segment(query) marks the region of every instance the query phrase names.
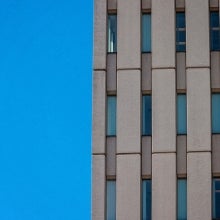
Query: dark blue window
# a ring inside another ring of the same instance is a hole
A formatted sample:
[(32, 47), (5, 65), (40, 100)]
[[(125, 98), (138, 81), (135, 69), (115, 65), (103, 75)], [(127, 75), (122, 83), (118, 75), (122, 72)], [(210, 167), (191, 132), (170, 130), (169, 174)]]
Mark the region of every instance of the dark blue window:
[(115, 15), (109, 15), (108, 18), (108, 52), (111, 53), (116, 52), (117, 50), (117, 16)]
[(177, 188), (178, 192), (177, 195), (178, 199), (177, 212), (178, 212), (177, 214), (178, 218), (176, 219), (181, 220), (186, 220), (187, 218), (187, 183), (186, 179), (178, 179), (178, 190)]
[(143, 14), (142, 17), (142, 52), (151, 52), (151, 15), (149, 14)]
[(220, 133), (220, 116), (219, 118), (220, 114), (220, 93), (215, 93), (217, 94), (212, 94), (212, 133)]
[(216, 51), (220, 50), (220, 35), (219, 18), (219, 12), (211, 12), (210, 15), (210, 46), (212, 51)]
[(186, 134), (187, 132), (187, 117), (186, 100), (186, 95), (184, 94), (178, 94), (177, 97), (177, 134)]
[(151, 180), (143, 180), (142, 183), (142, 206), (143, 204), (142, 211), (142, 220), (151, 220)]
[(114, 180), (108, 180), (107, 183), (107, 191), (106, 200), (107, 198), (106, 205), (107, 205), (106, 212), (107, 218), (105, 219), (110, 220), (115, 220), (116, 218), (116, 181)]
[(116, 96), (108, 96), (107, 99), (107, 136), (112, 136), (116, 135)]
[(220, 179), (213, 179), (213, 219), (220, 219)]
[(176, 14), (176, 51), (178, 52), (182, 52), (186, 51), (186, 36), (185, 19), (185, 13), (181, 12), (177, 13)]
[(142, 134), (145, 135), (151, 135), (152, 131), (152, 119), (151, 102), (151, 96), (149, 95), (144, 95), (142, 99), (143, 99), (142, 102), (143, 102), (142, 107), (142, 119), (143, 117), (142, 124)]

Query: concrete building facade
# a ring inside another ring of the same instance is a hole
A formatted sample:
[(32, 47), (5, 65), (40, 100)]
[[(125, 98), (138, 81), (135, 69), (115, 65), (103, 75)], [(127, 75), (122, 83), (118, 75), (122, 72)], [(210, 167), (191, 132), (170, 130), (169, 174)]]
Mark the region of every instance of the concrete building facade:
[(93, 81), (93, 114), (92, 167), (92, 220), (174, 220), (178, 219), (203, 220), (220, 219), (220, 39), (219, 10), (220, 4), (217, 0), (94, 0), (94, 58)]

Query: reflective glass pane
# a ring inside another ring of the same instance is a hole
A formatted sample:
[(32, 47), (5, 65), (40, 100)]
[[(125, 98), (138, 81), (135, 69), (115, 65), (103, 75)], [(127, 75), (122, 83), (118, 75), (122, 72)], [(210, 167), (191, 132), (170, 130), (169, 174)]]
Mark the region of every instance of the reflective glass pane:
[(220, 50), (220, 38), (219, 21), (219, 12), (211, 12), (210, 15), (210, 44), (211, 50)]
[(178, 95), (177, 96), (177, 134), (186, 134), (187, 132), (187, 117), (186, 100), (186, 95), (184, 94), (180, 94)]
[(115, 135), (116, 135), (116, 97), (114, 96), (108, 96), (107, 99), (107, 134), (108, 136)]
[(143, 210), (142, 216), (142, 220), (151, 220), (151, 180), (143, 180), (142, 185), (142, 206), (143, 204), (142, 212)]
[(187, 183), (186, 179), (178, 179), (178, 196), (177, 194), (178, 198), (178, 220), (186, 220), (187, 218)]
[(211, 12), (210, 17), (211, 27), (219, 27), (219, 13), (217, 12)]
[(220, 133), (220, 94), (212, 94), (212, 133)]
[(117, 16), (115, 15), (109, 15), (108, 18), (108, 52), (116, 52), (117, 50)]
[(152, 118), (151, 105), (151, 96), (149, 95), (145, 95), (144, 97), (143, 95), (142, 101), (143, 99), (142, 103), (143, 101), (142, 108), (142, 134), (145, 135), (151, 135), (152, 131), (152, 124), (151, 126), (152, 122)]
[(185, 46), (186, 41), (186, 37), (185, 24), (185, 13), (181, 13), (183, 12), (180, 13), (176, 13), (176, 51), (180, 52), (182, 51), (183, 53), (186, 49), (186, 44)]
[(142, 15), (142, 52), (151, 52), (151, 15), (149, 14), (146, 14)]
[(179, 28), (185, 28), (185, 13), (179, 12), (180, 13), (176, 13), (176, 27)]
[(219, 189), (220, 179), (213, 179), (213, 218), (216, 219), (220, 219), (220, 191)]
[(106, 202), (107, 208), (106, 212), (107, 216), (107, 220), (115, 220), (116, 218), (116, 181), (107, 181), (107, 200)]

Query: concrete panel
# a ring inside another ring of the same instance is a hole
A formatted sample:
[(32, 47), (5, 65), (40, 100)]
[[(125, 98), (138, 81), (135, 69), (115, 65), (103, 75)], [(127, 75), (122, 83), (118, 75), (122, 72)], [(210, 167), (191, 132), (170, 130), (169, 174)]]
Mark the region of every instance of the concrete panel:
[(151, 137), (149, 136), (143, 136), (142, 139), (142, 176), (151, 176), (152, 158), (152, 152)]
[(117, 171), (116, 194), (116, 219), (119, 220), (135, 220), (135, 219), (139, 220), (141, 216), (141, 194), (140, 196), (141, 188), (141, 184), (140, 155), (136, 154), (137, 155), (117, 155)]
[(105, 116), (106, 92), (106, 75), (105, 71), (94, 71), (93, 80), (93, 130), (93, 153), (105, 153), (105, 139), (106, 135), (105, 133), (106, 127), (105, 120)]
[(151, 8), (151, 0), (142, 0), (142, 9), (145, 10), (150, 10)]
[(186, 66), (189, 67), (206, 67), (210, 65), (210, 59), (209, 55), (210, 49), (209, 44), (210, 46), (209, 37), (209, 1), (205, 0), (185, 0), (186, 22), (186, 40), (187, 38), (186, 49), (187, 53), (186, 54)]
[(118, 71), (117, 80), (118, 78), (117, 85), (118, 85), (117, 92), (117, 101), (118, 99), (117, 106), (117, 153), (141, 153), (141, 146), (140, 148), (141, 142), (140, 138), (141, 136), (141, 124), (140, 120), (141, 118), (140, 114), (141, 100), (141, 90), (140, 86), (141, 80), (141, 74), (139, 70), (130, 70), (124, 71), (120, 70), (122, 71)]
[(106, 162), (107, 166), (107, 176), (115, 176), (116, 174), (116, 137), (107, 137), (107, 150), (106, 148), (107, 154), (107, 158)]
[(141, 47), (140, 38), (141, 29), (140, 31), (141, 24), (140, 26), (141, 10), (140, 11), (141, 6), (141, 0), (118, 0), (118, 7), (117, 11), (118, 15), (117, 19), (118, 23), (118, 27), (117, 31), (118, 35), (118, 44), (117, 42), (118, 47), (117, 64), (119, 69), (128, 68), (140, 68), (141, 66), (141, 55), (140, 50), (141, 52), (140, 45)]
[(158, 0), (153, 0), (152, 3), (152, 67), (154, 68), (167, 67), (175, 67), (175, 0), (168, 0), (164, 1)]
[(210, 83), (210, 70), (206, 68), (198, 69), (194, 68), (192, 69), (187, 69), (187, 115), (188, 113), (187, 122), (187, 151), (211, 151), (211, 116)]
[(220, 52), (217, 51), (213, 52), (215, 51), (211, 52), (211, 88), (218, 89), (220, 89), (220, 73), (219, 75), (220, 71)]
[(116, 61), (117, 57), (117, 55), (115, 54), (108, 54), (107, 57), (107, 91), (110, 92), (114, 92), (114, 93), (116, 92), (116, 88), (117, 74), (116, 75), (117, 69), (116, 71), (117, 67)]
[(176, 8), (179, 9), (184, 9), (185, 7), (185, 0), (176, 0)]
[(180, 175), (186, 175), (187, 171), (187, 148), (186, 144), (187, 140), (186, 135), (178, 135), (177, 138), (177, 174)]
[(107, 38), (106, 34), (107, 18), (107, 14), (106, 16), (107, 10), (107, 1), (105, 0), (95, 0), (94, 3), (94, 49), (94, 62), (93, 60), (94, 65), (94, 69), (106, 69), (106, 55), (107, 47), (106, 49), (107, 44), (106, 40)]
[(152, 73), (152, 114), (152, 129), (153, 133), (152, 146), (152, 152), (175, 152), (176, 150), (176, 104), (175, 71), (174, 69), (154, 69)]
[(212, 204), (211, 197), (211, 191), (212, 187), (211, 180), (211, 153), (209, 152), (197, 152), (195, 153), (188, 153), (187, 156), (187, 220), (211, 220), (211, 202)]
[(185, 56), (186, 58), (185, 52), (179, 52), (178, 51), (176, 59), (177, 58), (176, 62), (177, 60), (177, 65), (176, 69), (177, 73), (177, 89), (184, 90), (186, 89), (186, 60)]
[(151, 64), (152, 62), (151, 53), (143, 53), (142, 56), (142, 91), (147, 91), (151, 90), (152, 78)]
[(215, 7), (215, 8), (219, 7), (219, 3), (217, 2), (220, 0), (210, 0), (210, 7)]
[(174, 153), (162, 153), (158, 154), (153, 154), (152, 157), (152, 219), (159, 220), (176, 220), (176, 154)]
[(108, 10), (116, 10), (117, 8), (117, 0), (108, 0)]
[(220, 146), (219, 148), (220, 144), (220, 135), (219, 135), (215, 134), (217, 135), (212, 135), (212, 172), (215, 174), (220, 174)]
[(105, 219), (105, 156), (103, 155), (93, 155), (92, 162), (92, 194), (93, 192), (92, 199), (92, 220), (101, 220)]

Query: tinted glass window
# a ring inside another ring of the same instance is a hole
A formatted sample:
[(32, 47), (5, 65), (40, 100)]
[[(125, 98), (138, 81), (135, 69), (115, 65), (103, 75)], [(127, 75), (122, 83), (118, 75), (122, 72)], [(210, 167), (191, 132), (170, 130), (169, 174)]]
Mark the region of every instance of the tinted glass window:
[(151, 15), (149, 14), (143, 14), (142, 17), (142, 52), (151, 52)]
[(212, 94), (212, 133), (220, 133), (220, 94)]
[(220, 183), (220, 179), (213, 179), (213, 218), (216, 219), (220, 219), (220, 188), (219, 190)]
[(176, 13), (176, 49), (178, 52), (185, 51), (186, 51), (186, 37), (185, 20), (185, 13)]
[(187, 117), (186, 100), (186, 95), (184, 94), (180, 94), (178, 95), (177, 96), (177, 134), (186, 134), (187, 132)]
[(112, 181), (114, 180), (110, 181), (107, 181), (107, 199), (106, 203), (107, 207), (106, 213), (107, 217), (107, 220), (115, 220), (116, 218), (116, 181)]
[(108, 96), (107, 99), (107, 135), (109, 136), (116, 135), (116, 97), (114, 96)]
[(210, 15), (210, 44), (211, 50), (215, 51), (216, 50), (220, 50), (220, 35), (219, 18), (219, 12), (211, 12)]
[(142, 185), (142, 203), (143, 207), (142, 209), (143, 211), (142, 216), (142, 220), (151, 220), (151, 180), (143, 180)]
[(178, 220), (186, 220), (187, 218), (187, 183), (186, 179), (178, 179), (178, 196), (177, 194), (178, 198)]
[(108, 52), (116, 52), (117, 50), (117, 16), (115, 15), (109, 15), (108, 18)]
[(142, 120), (142, 134), (145, 135), (151, 135), (152, 131), (151, 126), (152, 128), (152, 120), (151, 103), (151, 97), (150, 95), (146, 95), (144, 96), (143, 96), (142, 113), (143, 117), (142, 115), (143, 122)]

